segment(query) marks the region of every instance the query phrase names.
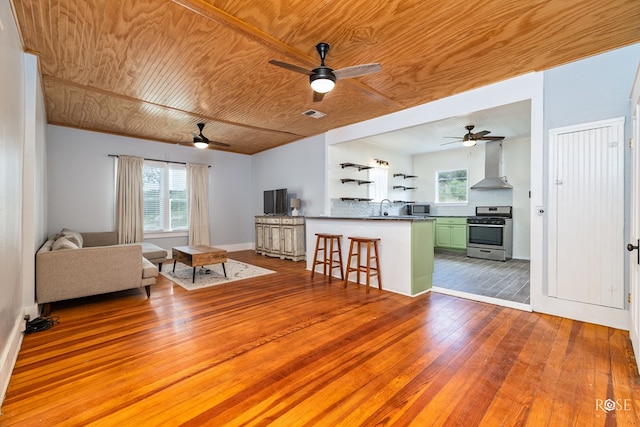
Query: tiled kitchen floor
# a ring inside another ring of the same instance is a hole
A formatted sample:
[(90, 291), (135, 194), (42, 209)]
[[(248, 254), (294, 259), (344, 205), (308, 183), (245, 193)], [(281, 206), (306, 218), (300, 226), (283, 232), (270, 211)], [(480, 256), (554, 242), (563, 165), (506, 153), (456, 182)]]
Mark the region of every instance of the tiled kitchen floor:
[(491, 297), (526, 304), (530, 304), (530, 263), (526, 260), (508, 260), (504, 262), (469, 258), (463, 255), (436, 252), (434, 261), (433, 286), (479, 295)]

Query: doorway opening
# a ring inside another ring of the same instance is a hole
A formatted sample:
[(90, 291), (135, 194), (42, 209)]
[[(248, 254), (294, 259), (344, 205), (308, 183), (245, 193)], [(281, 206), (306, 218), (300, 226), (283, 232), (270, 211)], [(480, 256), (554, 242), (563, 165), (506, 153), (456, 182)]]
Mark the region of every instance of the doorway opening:
[(529, 310), (530, 300), (530, 260), (510, 259), (503, 262), (473, 258), (469, 258), (465, 254), (436, 251), (434, 257), (433, 290), (441, 293), (445, 293), (514, 307)]

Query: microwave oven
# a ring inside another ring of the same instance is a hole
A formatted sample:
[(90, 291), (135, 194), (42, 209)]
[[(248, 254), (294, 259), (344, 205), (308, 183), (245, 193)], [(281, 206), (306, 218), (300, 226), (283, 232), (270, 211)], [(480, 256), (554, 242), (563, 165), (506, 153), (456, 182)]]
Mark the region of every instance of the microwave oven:
[(414, 203), (416, 204), (412, 204), (408, 205), (408, 214), (411, 215), (427, 216), (430, 212), (430, 205), (428, 204)]

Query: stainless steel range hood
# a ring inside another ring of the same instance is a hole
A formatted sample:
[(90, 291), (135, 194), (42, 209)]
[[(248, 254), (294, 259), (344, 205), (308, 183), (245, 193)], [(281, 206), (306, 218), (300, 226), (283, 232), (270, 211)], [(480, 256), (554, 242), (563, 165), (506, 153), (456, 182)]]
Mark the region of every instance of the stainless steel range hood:
[(485, 145), (485, 178), (469, 188), (476, 190), (513, 189), (513, 187), (507, 181), (506, 177), (502, 175), (501, 171), (502, 155), (502, 141), (487, 141)]

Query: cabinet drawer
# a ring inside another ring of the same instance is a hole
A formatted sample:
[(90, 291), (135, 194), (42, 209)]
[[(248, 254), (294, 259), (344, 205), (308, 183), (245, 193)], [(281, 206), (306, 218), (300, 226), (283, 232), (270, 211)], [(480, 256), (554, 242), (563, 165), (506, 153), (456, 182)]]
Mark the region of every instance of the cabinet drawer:
[(303, 223), (302, 218), (298, 217), (284, 217), (281, 219), (281, 223), (284, 225), (290, 225), (301, 224)]
[(467, 217), (437, 217), (436, 220), (436, 224), (449, 225), (466, 225), (467, 221)]
[(264, 218), (263, 221), (264, 224), (280, 224), (282, 219), (275, 217), (273, 218)]

